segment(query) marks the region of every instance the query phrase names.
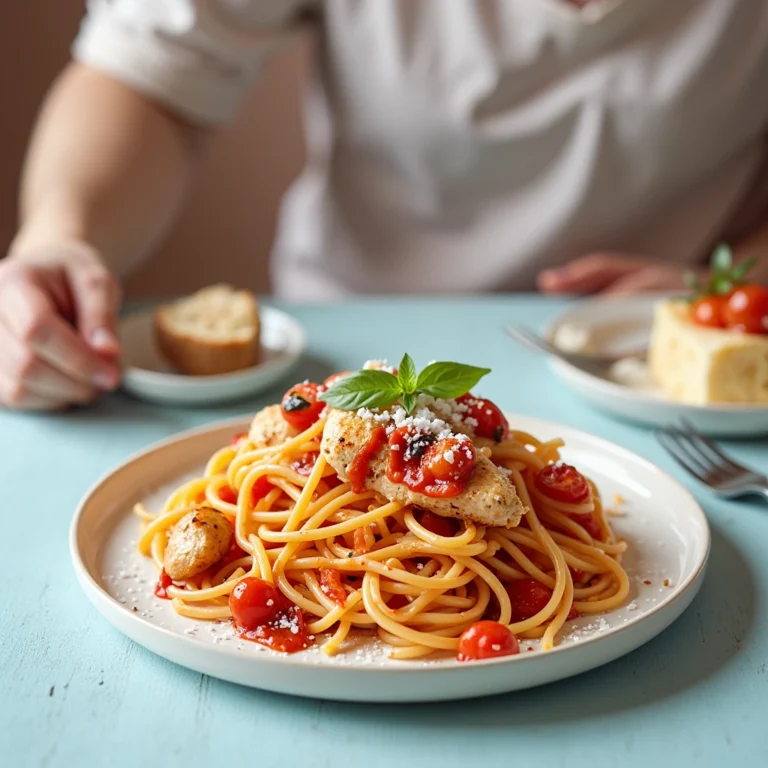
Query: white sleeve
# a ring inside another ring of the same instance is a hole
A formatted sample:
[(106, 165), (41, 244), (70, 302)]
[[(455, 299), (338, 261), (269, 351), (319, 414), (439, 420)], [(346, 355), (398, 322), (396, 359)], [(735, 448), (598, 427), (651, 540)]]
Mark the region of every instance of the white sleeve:
[(88, 11), (72, 49), (74, 58), (117, 78), (133, 88), (196, 123), (214, 125), (225, 123), (233, 118), (243, 97), (256, 78), (265, 60), (295, 35), (299, 14), (308, 7), (315, 5), (315, 0), (88, 0)]

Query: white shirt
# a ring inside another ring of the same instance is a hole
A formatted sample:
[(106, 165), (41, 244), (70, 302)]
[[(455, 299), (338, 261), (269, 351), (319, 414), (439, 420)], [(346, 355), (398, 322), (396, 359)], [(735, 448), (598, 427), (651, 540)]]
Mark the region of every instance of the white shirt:
[(594, 0), (581, 11), (561, 0), (95, 0), (74, 45), (75, 57), (107, 72), (201, 124), (226, 124), (270, 55), (309, 25), (319, 37), (316, 73), (307, 97), (308, 166), (284, 200), (274, 258), (274, 281), (279, 296), (301, 299), (326, 299), (354, 293), (475, 292), (532, 288), (537, 272), (595, 250), (626, 250), (688, 263), (701, 257), (744, 201), (764, 153), (768, 131), (768, 3), (763, 0)]

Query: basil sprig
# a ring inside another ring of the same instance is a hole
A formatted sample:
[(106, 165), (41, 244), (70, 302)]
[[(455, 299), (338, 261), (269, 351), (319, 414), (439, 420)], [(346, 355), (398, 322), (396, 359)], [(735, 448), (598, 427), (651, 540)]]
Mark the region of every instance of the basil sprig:
[(410, 356), (406, 353), (399, 364), (397, 375), (380, 370), (359, 370), (337, 381), (331, 388), (319, 395), (319, 399), (340, 410), (350, 411), (362, 408), (380, 408), (400, 400), (405, 412), (412, 413), (419, 394), (425, 394), (437, 398), (456, 398), (466, 393), (479, 382), (481, 378), (490, 373), (490, 369), (477, 367), (453, 362), (432, 362), (418, 374)]
[(686, 284), (693, 292), (693, 299), (708, 295), (727, 295), (737, 286), (743, 283), (748, 274), (756, 265), (757, 259), (753, 257), (749, 258), (734, 266), (732, 250), (727, 244), (720, 244), (715, 250), (711, 258), (709, 280), (702, 285), (691, 271), (686, 274)]

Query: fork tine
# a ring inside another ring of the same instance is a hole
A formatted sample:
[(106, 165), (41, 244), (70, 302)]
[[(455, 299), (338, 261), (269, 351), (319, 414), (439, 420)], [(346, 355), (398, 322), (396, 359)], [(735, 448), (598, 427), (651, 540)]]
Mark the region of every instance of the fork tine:
[(710, 460), (720, 465), (723, 470), (733, 475), (748, 471), (746, 468), (738, 464), (732, 460), (718, 447), (716, 443), (699, 432), (685, 419), (680, 419), (681, 423), (684, 427), (684, 430), (688, 437), (695, 440), (698, 446), (700, 451), (708, 456)]
[(655, 430), (656, 437), (665, 449), (680, 466), (704, 484), (709, 485), (706, 476), (706, 469), (702, 469), (699, 463), (693, 461), (687, 452), (683, 449), (675, 435), (665, 428)]
[(506, 330), (509, 335), (524, 345), (537, 351), (550, 353), (554, 351), (550, 344), (544, 339), (536, 334), (521, 326), (508, 326)]

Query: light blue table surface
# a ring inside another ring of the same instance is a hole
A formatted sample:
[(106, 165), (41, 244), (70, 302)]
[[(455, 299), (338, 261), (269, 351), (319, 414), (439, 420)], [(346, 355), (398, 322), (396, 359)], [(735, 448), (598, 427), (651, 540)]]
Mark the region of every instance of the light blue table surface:
[[(502, 324), (513, 321), (539, 325), (555, 315), (565, 303), (533, 297), (496, 297), (454, 300), (381, 300), (289, 308), (309, 331), (308, 355), (291, 379), (314, 378), (376, 356), (395, 360), (408, 350), (420, 366), (433, 359), (456, 359), (493, 368), (482, 390), (506, 409), (558, 421), (609, 438), (666, 468), (690, 487), (708, 514), (714, 537), (709, 571), (699, 597), (671, 628), (633, 654), (589, 673), (537, 689), (470, 702), (408, 706), (339, 704), (270, 694), (211, 679), (166, 662), (122, 636), (97, 614), (78, 587), (68, 556), (68, 528), (77, 502), (96, 478), (134, 452), (177, 431), (255, 409), (276, 399), (285, 387), (232, 407), (189, 410), (158, 407), (115, 394), (93, 408), (50, 417), (0, 413), (0, 467), (2, 595), (0, 629), (0, 766), (230, 766), (376, 767), (519, 766), (768, 766), (768, 505), (717, 501), (682, 475), (646, 429), (616, 422), (589, 409), (554, 379), (541, 359), (515, 346), (502, 335)], [(767, 441), (729, 443), (734, 455), (764, 469), (768, 466)]]

